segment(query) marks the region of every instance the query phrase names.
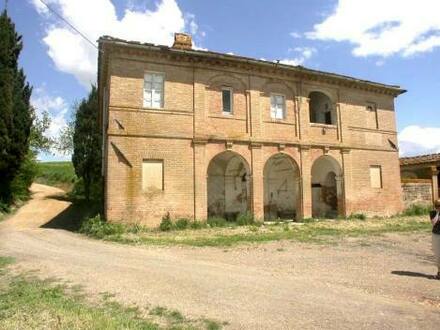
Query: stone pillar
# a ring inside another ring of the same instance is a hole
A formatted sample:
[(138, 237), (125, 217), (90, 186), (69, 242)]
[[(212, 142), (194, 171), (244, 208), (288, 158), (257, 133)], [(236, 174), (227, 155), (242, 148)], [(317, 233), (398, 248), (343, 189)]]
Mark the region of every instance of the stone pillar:
[(249, 98), (249, 109), (250, 135), (254, 138), (259, 139), (262, 134), (262, 115), (260, 107), (260, 92), (253, 90), (249, 90), (248, 94)]
[(298, 110), (297, 115), (298, 113), (299, 138), (300, 140), (307, 139), (310, 125), (310, 121), (309, 104), (310, 99), (306, 97), (296, 97), (295, 99), (297, 108)]
[(312, 166), (310, 158), (310, 146), (300, 146), (300, 152), (301, 166), (300, 170), (301, 176), (301, 198), (302, 202), (301, 213), (300, 219), (312, 217), (312, 205), (311, 168)]
[(343, 177), (342, 175), (334, 177), (336, 181), (337, 201), (337, 209), (338, 215), (345, 216), (344, 205), (344, 195), (343, 190), (344, 192), (343, 183)]
[(439, 171), (438, 171), (436, 166), (432, 166), (431, 169), (432, 181), (431, 179), (432, 185), (432, 194), (433, 202), (435, 202), (438, 198), (439, 200), (438, 182), (438, 177)]
[(342, 132), (343, 134), (342, 125), (343, 125), (341, 113), (341, 104), (339, 103), (335, 103), (336, 114), (337, 120), (337, 131), (338, 141), (343, 142), (343, 137)]
[(264, 165), (263, 162), (262, 148), (261, 144), (251, 143), (250, 147), (252, 156), (251, 163), (251, 181), (252, 205), (251, 210), (256, 220), (263, 221), (264, 219), (264, 193), (263, 170)]
[[(351, 196), (352, 174), (352, 163), (350, 149), (341, 149), (342, 159), (342, 175), (341, 196), (342, 206), (341, 204), (342, 209), (340, 214), (344, 216), (349, 216), (352, 212), (351, 204), (349, 198), (346, 196)], [(339, 197), (338, 200), (339, 203)]]
[(207, 169), (206, 158), (205, 154), (206, 146), (207, 141), (194, 139), (193, 143), (194, 153), (194, 219), (198, 220), (202, 220), (207, 219)]

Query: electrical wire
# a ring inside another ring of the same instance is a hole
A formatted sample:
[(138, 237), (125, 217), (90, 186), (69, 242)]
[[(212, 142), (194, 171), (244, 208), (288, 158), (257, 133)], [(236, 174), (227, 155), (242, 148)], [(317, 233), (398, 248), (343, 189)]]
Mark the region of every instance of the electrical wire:
[(39, 0), (42, 4), (46, 6), (49, 11), (50, 11), (60, 19), (64, 22), (72, 29), (88, 42), (90, 44), (99, 51), (101, 51), (96, 45), (96, 44), (89, 39), (80, 31), (72, 24), (67, 20), (60, 14), (56, 11), (44, 1), (43, 0)]

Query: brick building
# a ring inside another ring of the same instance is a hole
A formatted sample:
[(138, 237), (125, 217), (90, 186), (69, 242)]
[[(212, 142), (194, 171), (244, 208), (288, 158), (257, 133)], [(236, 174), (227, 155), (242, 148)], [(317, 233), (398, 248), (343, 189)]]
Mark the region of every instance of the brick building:
[(436, 200), (440, 198), (439, 192), (440, 190), (440, 153), (435, 154), (430, 154), (411, 157), (404, 157), (400, 158), (400, 164), (403, 194), (403, 199), (405, 206), (409, 206), (412, 204), (421, 204), (432, 205)]
[(170, 47), (126, 41), (109, 37), (100, 37), (98, 84), (104, 139), (103, 145), (106, 217), (111, 221), (141, 222), (154, 227), (168, 211), (172, 216), (202, 219), (217, 215), (232, 219), (241, 213), (250, 212), (258, 219), (284, 219), (344, 215), (360, 212), (372, 215), (388, 215), (401, 211), (402, 205), (394, 105), (394, 98), (405, 91), (397, 87), (304, 68), (242, 57), (192, 49), (190, 35), (176, 34), (174, 46)]

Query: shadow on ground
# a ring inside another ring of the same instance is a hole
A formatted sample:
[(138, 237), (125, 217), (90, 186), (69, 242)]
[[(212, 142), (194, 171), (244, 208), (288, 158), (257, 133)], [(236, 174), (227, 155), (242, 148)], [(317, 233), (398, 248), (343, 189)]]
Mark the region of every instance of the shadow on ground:
[(434, 275), (426, 274), (417, 272), (407, 271), (392, 271), (391, 273), (394, 275), (405, 276), (422, 278), (431, 279), (436, 279), (436, 276)]
[[(78, 231), (83, 221), (88, 218), (97, 215), (99, 212), (99, 207), (95, 203), (83, 200), (79, 201), (76, 201), (71, 204), (65, 209), (45, 224), (41, 226), (41, 228), (62, 229), (75, 232)], [(68, 197), (61, 195), (55, 195), (51, 196), (46, 197), (48, 198), (55, 199), (65, 201), (69, 201)]]

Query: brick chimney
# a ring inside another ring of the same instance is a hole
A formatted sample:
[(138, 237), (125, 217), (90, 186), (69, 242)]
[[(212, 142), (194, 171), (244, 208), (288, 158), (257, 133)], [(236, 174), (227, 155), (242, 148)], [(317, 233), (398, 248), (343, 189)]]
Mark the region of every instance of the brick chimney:
[(191, 35), (183, 33), (175, 33), (174, 36), (174, 43), (172, 47), (174, 48), (187, 50), (191, 50), (192, 48), (192, 39)]

